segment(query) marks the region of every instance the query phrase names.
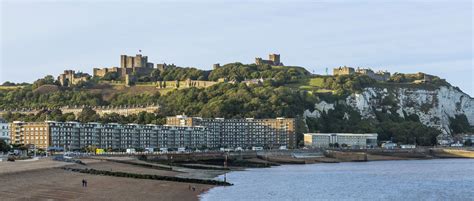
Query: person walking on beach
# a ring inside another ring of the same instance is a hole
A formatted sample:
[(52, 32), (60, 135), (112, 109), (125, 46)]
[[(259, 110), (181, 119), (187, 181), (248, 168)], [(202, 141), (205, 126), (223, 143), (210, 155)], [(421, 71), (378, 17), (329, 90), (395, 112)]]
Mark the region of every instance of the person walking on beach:
[(82, 187), (86, 187), (86, 182), (84, 178), (82, 181)]

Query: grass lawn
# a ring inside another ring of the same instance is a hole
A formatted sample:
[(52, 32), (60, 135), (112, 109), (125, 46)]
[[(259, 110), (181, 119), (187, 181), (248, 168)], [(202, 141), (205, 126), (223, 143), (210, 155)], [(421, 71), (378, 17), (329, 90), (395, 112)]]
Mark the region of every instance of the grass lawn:
[(0, 86), (0, 90), (14, 90), (19, 88), (23, 88), (25, 86)]
[(322, 77), (310, 77), (312, 78), (308, 78), (302, 79), (297, 82), (289, 84), (287, 86), (292, 88), (296, 88), (309, 91), (313, 91), (317, 93), (333, 93), (333, 90), (328, 89), (324, 89), (324, 78)]
[(309, 81), (309, 85), (311, 86), (323, 88), (324, 86), (324, 78), (318, 77), (314, 78), (311, 78)]

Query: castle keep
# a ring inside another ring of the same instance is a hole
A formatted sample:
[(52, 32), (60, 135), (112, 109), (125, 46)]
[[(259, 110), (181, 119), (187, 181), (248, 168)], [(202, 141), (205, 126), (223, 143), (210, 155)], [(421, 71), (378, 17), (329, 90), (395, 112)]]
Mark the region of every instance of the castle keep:
[(121, 55), (121, 68), (129, 68), (140, 67), (153, 68), (153, 63), (149, 63), (148, 61), (148, 57), (146, 56), (142, 56), (141, 54), (137, 54), (135, 57), (131, 56), (123, 55)]
[(146, 56), (142, 56), (140, 53), (135, 56), (120, 55), (120, 67), (100, 68), (94, 68), (93, 71), (93, 75), (98, 77), (102, 77), (106, 75), (106, 74), (110, 72), (114, 72), (118, 73), (120, 78), (124, 78), (124, 79), (128, 76), (132, 75), (132, 73), (139, 76), (141, 75), (150, 74), (153, 69), (154, 65), (155, 64), (148, 62), (148, 57)]
[(283, 66), (283, 63), (280, 62), (280, 55), (278, 54), (270, 54), (269, 56), (269, 60), (263, 60), (263, 59), (259, 57), (255, 58), (255, 64), (260, 65), (266, 64), (276, 66)]

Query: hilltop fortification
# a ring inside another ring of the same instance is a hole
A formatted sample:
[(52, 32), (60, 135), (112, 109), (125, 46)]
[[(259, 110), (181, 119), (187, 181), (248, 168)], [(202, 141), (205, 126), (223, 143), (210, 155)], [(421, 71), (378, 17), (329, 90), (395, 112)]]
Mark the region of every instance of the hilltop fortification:
[(352, 75), (356, 74), (361, 75), (366, 75), (369, 77), (378, 81), (385, 81), (389, 80), (391, 75), (389, 72), (385, 71), (379, 71), (375, 72), (371, 69), (367, 68), (359, 68), (355, 69), (351, 67), (343, 66), (345, 67), (341, 67), (335, 68), (333, 70), (333, 74), (334, 76), (345, 75)]

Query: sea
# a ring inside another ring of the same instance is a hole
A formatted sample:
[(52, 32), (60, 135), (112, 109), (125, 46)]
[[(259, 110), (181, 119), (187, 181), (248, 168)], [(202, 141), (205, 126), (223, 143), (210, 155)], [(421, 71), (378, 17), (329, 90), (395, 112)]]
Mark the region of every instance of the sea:
[[(327, 163), (300, 165), (285, 165), (268, 168), (253, 168), (242, 171), (237, 171), (226, 174), (227, 181), (234, 184), (233, 186), (221, 187), (215, 187), (200, 196), (200, 200), (207, 201), (238, 200), (356, 200), (400, 200), (404, 201), (413, 200), (439, 200), (474, 201), (474, 159), (435, 159), (433, 160), (408, 160), (336, 163)], [(224, 174), (216, 179), (223, 180)]]

